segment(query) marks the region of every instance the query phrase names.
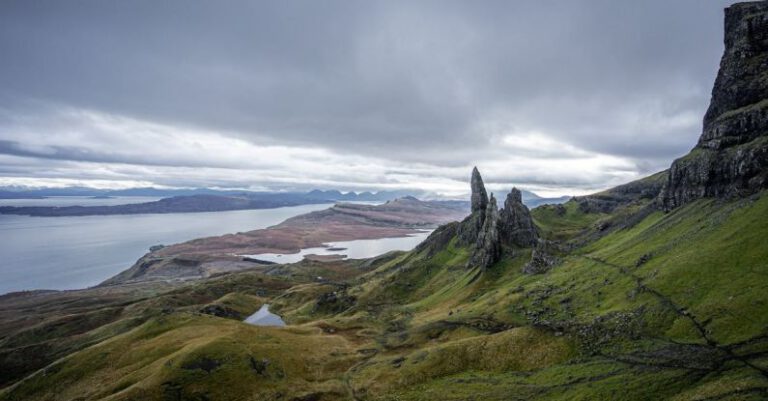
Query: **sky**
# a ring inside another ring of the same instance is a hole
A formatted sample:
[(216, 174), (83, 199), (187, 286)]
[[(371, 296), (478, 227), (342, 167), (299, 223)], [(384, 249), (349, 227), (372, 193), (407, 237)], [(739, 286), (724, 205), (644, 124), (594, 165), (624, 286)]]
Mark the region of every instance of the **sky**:
[(698, 139), (723, 47), (723, 10), (731, 1), (710, 0), (370, 1), (122, 1), (82, 0), (77, 2), (8, 0), (0, 4), (0, 186), (201, 187), (286, 191), (314, 189), (366, 190), (413, 189), (452, 197), (467, 193), (471, 166), (478, 166), (491, 192), (518, 186), (545, 196), (578, 195), (605, 189), (667, 168), (672, 160), (687, 153)]

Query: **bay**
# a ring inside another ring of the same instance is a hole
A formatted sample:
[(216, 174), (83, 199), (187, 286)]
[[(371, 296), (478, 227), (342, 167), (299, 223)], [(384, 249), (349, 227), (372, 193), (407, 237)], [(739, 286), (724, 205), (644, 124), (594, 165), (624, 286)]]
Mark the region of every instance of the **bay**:
[[(38, 217), (7, 215), (0, 215), (0, 294), (15, 291), (39, 289), (51, 289), (60, 290), (84, 288), (95, 285), (129, 267), (153, 245), (178, 243), (196, 238), (248, 231), (275, 225), (293, 216), (327, 208), (333, 204), (316, 204), (270, 209), (193, 213), (93, 216), (59, 217)], [(79, 199), (76, 204), (92, 205), (96, 202), (119, 202), (121, 199)], [(44, 201), (48, 205), (72, 203), (68, 200), (49, 198), (35, 201)]]

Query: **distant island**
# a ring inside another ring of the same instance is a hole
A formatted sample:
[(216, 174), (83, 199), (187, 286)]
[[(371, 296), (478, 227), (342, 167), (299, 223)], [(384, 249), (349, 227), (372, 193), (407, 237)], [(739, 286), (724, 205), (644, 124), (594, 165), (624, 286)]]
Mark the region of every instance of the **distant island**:
[[(385, 201), (397, 198), (401, 193), (396, 191), (375, 193), (366, 192), (358, 194), (352, 192), (344, 194), (338, 191), (313, 191), (305, 193), (233, 192), (200, 190), (205, 193), (172, 196), (155, 201), (116, 205), (72, 206), (0, 206), (0, 214), (8, 214), (50, 217), (104, 215), (149, 214), (207, 212), (273, 208), (313, 204), (332, 203), (339, 201)], [(109, 199), (124, 195), (116, 195), (89, 195), (89, 199)], [(145, 196), (154, 191), (139, 192), (133, 191), (130, 196)]]
[[(155, 201), (117, 205), (73, 206), (0, 206), (0, 214), (25, 215), (43, 217), (147, 214), (213, 212), (239, 210), (262, 209), (325, 203), (332, 203), (340, 201), (353, 202), (382, 202), (412, 195), (401, 191), (364, 192), (360, 193), (351, 192), (343, 193), (337, 190), (314, 190), (306, 193), (286, 192), (263, 192), (219, 191), (199, 188), (199, 194), (190, 190), (161, 190), (150, 188), (103, 192), (99, 194), (94, 190), (79, 188), (69, 189), (41, 190), (18, 192), (0, 191), (0, 197), (15, 195), (19, 197), (14, 199), (29, 199), (33, 197), (42, 198), (49, 196), (87, 196), (91, 199), (110, 199), (122, 196), (156, 196), (160, 194), (178, 194)], [(523, 202), (530, 207), (548, 203), (556, 204), (566, 202), (571, 197), (551, 198), (542, 198), (531, 192), (523, 191)]]
[[(376, 239), (408, 236), (421, 233), (425, 229), (434, 229), (443, 224), (463, 219), (470, 211), (470, 203), (463, 201), (422, 201), (413, 197), (402, 197), (379, 205), (359, 204), (341, 202), (329, 208), (292, 217), (277, 225), (263, 229), (241, 233), (202, 238), (168, 246), (156, 245), (130, 268), (101, 284), (110, 286), (160, 280), (184, 280), (204, 278), (216, 273), (253, 268), (253, 263), (270, 265), (274, 263), (240, 255), (270, 253), (297, 253), (303, 248), (320, 247), (329, 242), (369, 239)], [(347, 248), (329, 247), (328, 250), (343, 251)]]
[(319, 198), (337, 200), (360, 201), (386, 201), (409, 195), (423, 197), (428, 195), (422, 191), (415, 191), (401, 190), (370, 192), (342, 192), (338, 190), (312, 190), (308, 192), (294, 191), (279, 192), (275, 191), (253, 191), (232, 189), (228, 190), (205, 188), (160, 188), (148, 187), (113, 190), (76, 186), (57, 188), (31, 188), (8, 186), (4, 187), (0, 186), (0, 199), (42, 199), (52, 197), (65, 197), (70, 196), (96, 198), (101, 199), (123, 197), (155, 197), (162, 198), (178, 196), (208, 195), (231, 196), (302, 196), (310, 198)]

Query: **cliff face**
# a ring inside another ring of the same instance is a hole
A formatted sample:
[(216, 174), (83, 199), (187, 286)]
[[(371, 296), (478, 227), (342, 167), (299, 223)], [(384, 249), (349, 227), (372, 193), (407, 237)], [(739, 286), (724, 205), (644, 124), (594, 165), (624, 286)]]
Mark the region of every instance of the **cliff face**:
[(668, 210), (702, 197), (721, 197), (744, 196), (768, 187), (768, 1), (735, 4), (725, 10), (725, 49), (712, 93), (711, 104), (704, 118), (703, 132), (696, 146), (691, 153), (675, 161), (670, 168), (668, 180), (660, 196), (661, 205)]

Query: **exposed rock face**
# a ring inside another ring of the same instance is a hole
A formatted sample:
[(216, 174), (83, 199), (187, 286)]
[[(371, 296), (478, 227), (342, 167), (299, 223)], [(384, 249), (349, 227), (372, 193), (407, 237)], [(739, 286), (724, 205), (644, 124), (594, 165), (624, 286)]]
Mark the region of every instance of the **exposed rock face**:
[(458, 245), (465, 246), (474, 244), (482, 228), (485, 217), (485, 210), (482, 211), (474, 212), (464, 219), (460, 224), (457, 230), (458, 238)]
[(541, 274), (546, 272), (554, 266), (559, 263), (559, 259), (551, 255), (544, 250), (538, 248), (533, 250), (531, 259), (523, 268), (523, 272), (527, 274)]
[(226, 306), (211, 304), (213, 305), (208, 305), (202, 308), (199, 312), (205, 314), (211, 315), (219, 317), (229, 318), (241, 320), (243, 317), (241, 314), (235, 310)]
[(473, 252), (468, 262), (468, 266), (479, 266), (485, 268), (489, 267), (499, 260), (501, 253), (501, 244), (498, 225), (499, 221), (499, 214), (495, 198), (491, 195), (489, 203), (485, 210), (484, 222), (477, 238)]
[(428, 236), (428, 238), (423, 241), (415, 248), (416, 252), (422, 252), (426, 250), (428, 256), (430, 257), (444, 249), (456, 234), (459, 226), (459, 222), (452, 222), (439, 227)]
[(313, 309), (313, 313), (340, 313), (354, 305), (356, 301), (356, 298), (347, 294), (346, 287), (338, 291), (333, 291), (321, 294), (317, 299)]
[(498, 225), (501, 240), (504, 245), (522, 247), (530, 247), (535, 245), (538, 237), (536, 229), (528, 209), (522, 202), (522, 197), (521, 192), (514, 187), (507, 196), (504, 204), (504, 208), (501, 210)]
[(477, 168), (478, 167), (474, 167), (472, 172), (471, 181), (471, 212), (485, 211), (489, 201), (484, 185), (482, 178)]
[(458, 239), (459, 245), (466, 246), (475, 244), (483, 225), (488, 204), (488, 199), (482, 178), (477, 168), (478, 167), (474, 167), (472, 172), (471, 181), (471, 214), (463, 220), (458, 228)]
[(735, 4), (725, 10), (725, 50), (712, 93), (711, 104), (704, 118), (703, 132), (696, 146), (691, 153), (675, 161), (670, 168), (668, 180), (660, 196), (661, 205), (668, 210), (702, 197), (723, 197), (744, 196), (768, 187), (768, 1)]
[(698, 146), (714, 149), (720, 149), (737, 144), (748, 142), (760, 136), (764, 136), (768, 121), (765, 104), (760, 107), (755, 107), (768, 100), (768, 1), (735, 4), (725, 10), (725, 50), (712, 93), (712, 100), (704, 119), (704, 131), (699, 141)]
[[(455, 230), (458, 238), (457, 245), (472, 247), (472, 253), (467, 263), (467, 267), (477, 267), (488, 268), (499, 260), (505, 249), (510, 250), (516, 248), (529, 248), (535, 246), (538, 238), (536, 229), (528, 209), (522, 202), (522, 192), (515, 188), (507, 195), (503, 209), (499, 211), (495, 197), (492, 194), (489, 201), (480, 173), (475, 167), (472, 172), (471, 186), (472, 192), (472, 213), (456, 226)], [(448, 236), (454, 227), (447, 227), (443, 230), (437, 230), (433, 234), (435, 242), (440, 238), (448, 240)]]

